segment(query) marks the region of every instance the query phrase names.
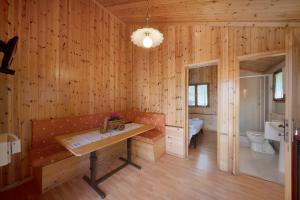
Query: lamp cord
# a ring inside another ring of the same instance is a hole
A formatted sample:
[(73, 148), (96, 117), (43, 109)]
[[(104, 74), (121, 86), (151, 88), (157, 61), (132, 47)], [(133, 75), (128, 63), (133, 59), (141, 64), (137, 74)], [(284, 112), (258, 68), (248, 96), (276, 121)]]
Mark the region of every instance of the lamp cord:
[(149, 19), (150, 21), (149, 12), (150, 7), (149, 9), (150, 1), (151, 0), (147, 0), (147, 10), (145, 20), (148, 27), (149, 24)]

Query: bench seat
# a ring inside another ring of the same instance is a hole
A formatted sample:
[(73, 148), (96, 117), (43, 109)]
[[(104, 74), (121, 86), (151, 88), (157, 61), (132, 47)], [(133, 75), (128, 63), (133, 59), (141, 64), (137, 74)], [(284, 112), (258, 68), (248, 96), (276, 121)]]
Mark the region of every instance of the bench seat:
[(136, 156), (146, 160), (154, 162), (158, 160), (161, 156), (165, 154), (166, 150), (165, 143), (165, 115), (160, 113), (144, 112), (128, 112), (127, 117), (129, 114), (130, 118), (128, 118), (134, 122), (152, 125), (155, 125), (155, 129), (154, 129), (133, 137), (133, 152)]
[(99, 127), (107, 114), (102, 113), (100, 114), (96, 114), (80, 116), (76, 116), (39, 120), (32, 120), (32, 137), (30, 153), (32, 172), (34, 178), (38, 184), (42, 193), (66, 181), (67, 180), (85, 172), (88, 168), (88, 161), (87, 157), (75, 157), (66, 149), (55, 141), (55, 137), (61, 135)]
[(31, 163), (32, 167), (42, 167), (50, 164), (67, 158), (72, 156), (72, 154), (66, 149), (59, 144), (49, 144), (44, 147), (42, 147), (36, 148), (30, 151), (30, 155)]
[(133, 138), (134, 140), (143, 142), (154, 145), (157, 141), (164, 137), (165, 134), (159, 131), (155, 130), (151, 130), (149, 131), (148, 131), (139, 135), (138, 135)]

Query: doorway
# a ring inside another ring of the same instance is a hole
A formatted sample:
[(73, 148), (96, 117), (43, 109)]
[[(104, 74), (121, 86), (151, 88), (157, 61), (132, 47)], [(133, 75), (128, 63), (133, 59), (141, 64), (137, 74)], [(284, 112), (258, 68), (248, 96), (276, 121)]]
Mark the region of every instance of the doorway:
[(285, 170), (284, 165), (284, 130), (285, 108), (285, 93), (286, 95), (285, 84), (286, 64), (285, 55), (280, 55), (274, 56), (273, 55), (260, 58), (240, 61), (240, 69), (240, 117), (239, 129), (240, 147), (239, 151), (240, 169), (241, 173), (260, 178), (269, 181), (284, 185), (284, 174)]
[[(284, 195), (286, 200), (295, 199), (298, 191), (297, 186), (295, 179), (297, 172), (296, 168), (292, 164), (292, 155), (293, 151), (292, 144), (294, 136), (300, 126), (300, 118), (299, 111), (295, 108), (299, 107), (300, 97), (299, 92), (300, 62), (299, 58), (300, 52), (300, 35), (298, 30), (294, 30), (290, 29), (286, 36), (286, 49), (259, 53), (247, 55), (239, 56), (238, 59), (238, 64), (243, 61), (250, 60), (255, 60), (261, 58), (279, 56), (284, 55), (286, 64), (285, 65), (285, 82), (284, 80), (286, 94), (285, 99), (285, 116), (284, 123), (284, 163), (285, 167), (284, 182), (284, 188), (285, 192)], [(234, 160), (233, 161), (233, 174), (240, 174), (240, 155), (239, 148), (240, 144), (239, 123), (239, 117), (234, 120), (235, 125), (234, 138), (234, 148), (235, 150), (233, 156)], [(239, 85), (239, 80), (236, 89), (237, 87), (236, 97), (240, 96), (239, 93), (240, 86)], [(237, 106), (237, 111), (236, 109), (237, 117), (240, 113), (239, 106)], [(237, 105), (240, 105), (239, 99), (238, 98)]]
[(217, 107), (218, 95), (218, 61), (216, 60), (211, 61), (198, 64), (189, 65), (186, 70), (187, 79), (186, 86), (187, 96), (186, 117), (186, 128), (187, 126), (186, 135), (186, 150), (189, 159), (194, 159), (196, 162), (196, 167), (209, 170), (217, 168), (217, 146), (218, 142), (217, 131), (217, 113), (218, 105)]

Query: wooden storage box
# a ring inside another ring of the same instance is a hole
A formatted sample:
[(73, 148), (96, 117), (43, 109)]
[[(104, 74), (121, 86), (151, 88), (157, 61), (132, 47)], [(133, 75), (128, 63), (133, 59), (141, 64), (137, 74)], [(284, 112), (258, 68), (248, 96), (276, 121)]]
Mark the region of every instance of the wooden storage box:
[(176, 157), (184, 158), (184, 129), (180, 127), (178, 127), (166, 126), (166, 152), (171, 155), (178, 156)]

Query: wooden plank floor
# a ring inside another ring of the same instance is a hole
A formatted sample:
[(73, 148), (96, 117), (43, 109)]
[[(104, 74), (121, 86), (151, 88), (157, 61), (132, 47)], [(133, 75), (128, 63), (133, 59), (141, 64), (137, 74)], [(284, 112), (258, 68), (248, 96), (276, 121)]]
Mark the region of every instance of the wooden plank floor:
[[(282, 200), (284, 189), (281, 185), (242, 175), (240, 176), (233, 176), (217, 170), (216, 165), (216, 134), (207, 132), (200, 136), (200, 145), (195, 149), (190, 149), (190, 155), (188, 160), (184, 160), (167, 155), (163, 157), (155, 164), (138, 159), (135, 161), (143, 167), (141, 171), (129, 166), (119, 172), (107, 180), (103, 183), (99, 185), (107, 194), (106, 200), (116, 199), (129, 200), (137, 199), (150, 200), (162, 199), (171, 200), (191, 199), (200, 200)], [(0, 199), (18, 199), (67, 200), (71, 199), (90, 200), (99, 199), (96, 193), (79, 177), (78, 177), (40, 196), (36, 194), (36, 190), (31, 182), (24, 185), (13, 190), (0, 194)]]

